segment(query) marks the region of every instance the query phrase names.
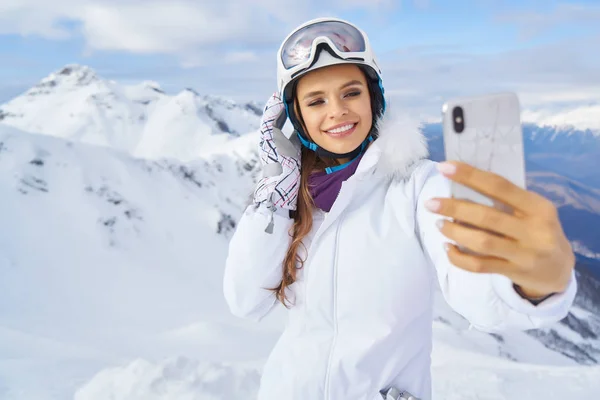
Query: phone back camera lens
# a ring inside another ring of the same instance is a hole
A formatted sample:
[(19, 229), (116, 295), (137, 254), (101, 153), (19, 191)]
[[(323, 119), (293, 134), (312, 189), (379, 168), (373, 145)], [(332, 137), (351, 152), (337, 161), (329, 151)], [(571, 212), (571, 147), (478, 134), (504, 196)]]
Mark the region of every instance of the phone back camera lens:
[(463, 132), (465, 128), (464, 115), (463, 109), (460, 107), (454, 107), (452, 111), (454, 132), (458, 133), (462, 133)]

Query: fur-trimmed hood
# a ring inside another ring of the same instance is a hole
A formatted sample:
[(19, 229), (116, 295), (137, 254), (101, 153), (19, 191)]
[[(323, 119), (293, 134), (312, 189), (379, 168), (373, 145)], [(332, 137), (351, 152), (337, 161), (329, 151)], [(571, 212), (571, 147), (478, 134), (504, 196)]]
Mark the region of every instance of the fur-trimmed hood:
[(363, 172), (375, 166), (380, 173), (396, 180), (401, 180), (409, 177), (414, 167), (418, 161), (428, 157), (429, 153), (426, 139), (421, 130), (419, 122), (404, 115), (392, 114), (388, 109), (384, 116), (376, 122), (379, 137), (369, 147), (357, 169), (357, 173)]

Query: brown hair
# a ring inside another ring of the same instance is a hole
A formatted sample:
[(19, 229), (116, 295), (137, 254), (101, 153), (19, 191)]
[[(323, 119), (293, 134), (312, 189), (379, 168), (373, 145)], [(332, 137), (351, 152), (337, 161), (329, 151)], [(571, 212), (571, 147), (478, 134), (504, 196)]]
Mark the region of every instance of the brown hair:
[(314, 203), (309, 190), (308, 180), (311, 173), (315, 171), (324, 170), (326, 167), (336, 165), (336, 161), (332, 159), (325, 159), (321, 158), (313, 151), (303, 146), (301, 150), (301, 172), (300, 185), (297, 202), (297, 207), (294, 219), (294, 223), (290, 231), (290, 235), (292, 239), (283, 262), (283, 275), (281, 283), (275, 288), (271, 289), (275, 293), (278, 300), (287, 308), (288, 299), (285, 292), (287, 288), (296, 281), (296, 270), (304, 266), (305, 259), (301, 258), (298, 251), (302, 245), (304, 247), (303, 240), (312, 231), (313, 219), (312, 210)]
[[(314, 151), (302, 146), (301, 153), (301, 172), (300, 185), (297, 202), (297, 207), (294, 219), (294, 223), (289, 233), (292, 239), (283, 262), (283, 268), (282, 281), (277, 287), (270, 289), (275, 293), (278, 300), (288, 309), (286, 289), (296, 281), (296, 273), (297, 269), (303, 268), (305, 260), (298, 255), (298, 251), (303, 244), (303, 240), (312, 230), (313, 219), (312, 210), (314, 203), (309, 190), (308, 179), (312, 172), (324, 170), (328, 167), (340, 165), (336, 159), (319, 157)], [(365, 75), (368, 85), (368, 91), (370, 96), (374, 119), (370, 134), (376, 138), (377, 134), (375, 120), (383, 114), (382, 94), (378, 89), (374, 90), (366, 72), (361, 67), (361, 72)], [(296, 87), (298, 80), (293, 85), (294, 109), (301, 127), (307, 132), (296, 97)]]

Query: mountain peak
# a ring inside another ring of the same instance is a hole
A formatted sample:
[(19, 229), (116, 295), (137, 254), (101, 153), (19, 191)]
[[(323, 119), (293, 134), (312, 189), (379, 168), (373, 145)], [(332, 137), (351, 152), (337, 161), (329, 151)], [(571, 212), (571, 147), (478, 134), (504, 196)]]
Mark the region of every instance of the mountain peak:
[(198, 97), (200, 96), (198, 92), (195, 89), (188, 87), (183, 90), (184, 93), (189, 93), (193, 94), (194, 97)]
[(165, 93), (163, 89), (161, 88), (160, 84), (154, 81), (148, 80), (144, 80), (141, 85), (146, 88), (150, 89), (158, 93), (163, 94)]
[(533, 123), (542, 127), (553, 127), (566, 132), (578, 130), (586, 131), (589, 135), (600, 136), (600, 119), (597, 118), (600, 111), (600, 103), (596, 102), (592, 102), (585, 105), (569, 107), (559, 111), (545, 110), (539, 110), (535, 111), (529, 110), (524, 110), (522, 116), (523, 121)]
[(95, 71), (91, 68), (87, 66), (75, 64), (68, 64), (44, 78), (27, 93), (30, 95), (34, 95), (42, 93), (46, 93), (50, 90), (57, 87), (80, 87), (88, 85), (99, 80)]

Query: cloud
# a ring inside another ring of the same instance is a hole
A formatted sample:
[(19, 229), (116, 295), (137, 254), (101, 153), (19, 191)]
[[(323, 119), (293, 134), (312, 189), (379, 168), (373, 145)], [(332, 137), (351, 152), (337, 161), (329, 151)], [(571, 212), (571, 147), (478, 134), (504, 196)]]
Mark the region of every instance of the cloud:
[[(516, 91), (524, 109), (545, 115), (600, 103), (600, 55), (595, 57), (588, 49), (600, 48), (600, 35), (574, 41), (566, 41), (529, 49), (506, 51), (490, 54), (475, 54), (460, 46), (413, 46), (378, 55), (383, 72), (383, 83), (392, 108), (409, 113), (415, 118), (438, 119), (443, 102), (452, 97), (504, 91)], [(208, 63), (176, 73), (147, 73), (146, 77), (160, 82), (162, 86), (171, 90), (192, 86), (201, 93), (216, 94), (243, 100), (265, 101), (276, 88), (276, 71), (274, 57), (260, 57), (242, 53), (229, 56), (244, 60), (242, 64), (229, 63), (219, 65)]]
[(242, 62), (254, 62), (259, 60), (259, 56), (255, 52), (247, 51), (242, 51), (238, 52), (233, 52), (226, 54), (224, 58), (225, 62), (234, 64)]
[(567, 25), (574, 25), (579, 28), (587, 26), (592, 28), (600, 26), (600, 5), (594, 4), (563, 4), (556, 5), (553, 9), (541, 8), (543, 10), (533, 11), (502, 13), (498, 14), (495, 18), (496, 22), (507, 23), (514, 23), (519, 27), (522, 38), (527, 39), (541, 35), (555, 28)]
[[(364, 9), (376, 10), (383, 6), (394, 5), (392, 0), (321, 0), (297, 1), (267, 0), (209, 0), (205, 1), (183, 0), (56, 0), (45, 2), (34, 0), (0, 0), (0, 34), (34, 35), (49, 39), (67, 39), (81, 34), (85, 43), (85, 54), (92, 54), (97, 51), (121, 51), (140, 54), (160, 54), (173, 55), (187, 59), (200, 59), (204, 52), (218, 49), (224, 52), (244, 53), (251, 47), (275, 47), (290, 29), (308, 19), (318, 16), (315, 10), (323, 10), (329, 7), (336, 9), (343, 3), (345, 9), (359, 10)], [(229, 62), (237, 57), (225, 57)]]
[(474, 54), (457, 46), (447, 51), (434, 46), (409, 47), (380, 56), (384, 85), (394, 105), (409, 111), (439, 117), (442, 103), (450, 97), (472, 95), (492, 92), (511, 91), (517, 92), (524, 107), (533, 110), (544, 109), (550, 112), (568, 107), (583, 106), (600, 102), (600, 57), (590, 50), (600, 48), (600, 34), (577, 40), (567, 40), (549, 45), (526, 49), (506, 51), (490, 54)]
[[(254, 64), (261, 61), (261, 57), (257, 52), (251, 51), (221, 51), (213, 49), (200, 52), (196, 52), (180, 56), (180, 66), (185, 69), (213, 67), (221, 68), (227, 65), (233, 64), (238, 68), (243, 68), (249, 63)], [(273, 61), (273, 57), (269, 57), (269, 61)]]
[(64, 22), (71, 19), (74, 15), (74, 10), (71, 6), (76, 7), (77, 3), (72, 0), (57, 1), (55, 7), (50, 7), (54, 3), (48, 2), (41, 3), (34, 0), (0, 0), (0, 34), (16, 34), (24, 36), (35, 35), (50, 39), (65, 39), (71, 37), (72, 33)]
[[(169, 91), (192, 86), (200, 92), (261, 101), (273, 92), (276, 84), (275, 48), (290, 29), (310, 18), (326, 14), (325, 9), (346, 10), (363, 10), (379, 18), (388, 14), (391, 7), (403, 7), (410, 2), (415, 8), (432, 6), (425, 0), (394, 2), (387, 0), (314, 0), (285, 2), (281, 0), (175, 0), (169, 1), (145, 0), (56, 0), (49, 2), (34, 0), (0, 0), (0, 33), (34, 35), (59, 40), (80, 34), (90, 55), (103, 50), (147, 54), (165, 54), (164, 63), (124, 67), (115, 63), (103, 65), (104, 70), (112, 69), (108, 77), (116, 80), (125, 79), (131, 81), (154, 79)], [(406, 47), (378, 56), (383, 69), (386, 93), (391, 96), (393, 106), (428, 116), (438, 116), (441, 104), (449, 97), (496, 91), (513, 90), (518, 93), (524, 106), (532, 110), (544, 109), (551, 110), (567, 106), (591, 104), (600, 100), (600, 53), (594, 50), (600, 48), (600, 32), (594, 35), (532, 48), (489, 54), (476, 54), (459, 45), (435, 45)], [(593, 28), (600, 15), (600, 6), (561, 5), (543, 12), (499, 14), (497, 21), (516, 24), (529, 32), (541, 32), (571, 23)]]
[(120, 50), (141, 53), (179, 54), (218, 45), (225, 46), (238, 45), (243, 42), (247, 46), (267, 44), (273, 42), (274, 34), (263, 27), (272, 25), (277, 29), (277, 24), (270, 23), (270, 14), (265, 13), (263, 9), (251, 6), (247, 3), (227, 0), (221, 1), (217, 6), (215, 2), (206, 2), (201, 5), (183, 0), (173, 0), (169, 2), (150, 1), (143, 4), (135, 3), (119, 5), (89, 4), (82, 15), (83, 26), (82, 31), (90, 48), (102, 50)]
[(361, 8), (366, 6), (367, 7), (375, 9), (388, 8), (393, 8), (399, 5), (402, 2), (399, 0), (335, 0), (333, 5), (337, 8), (337, 7), (341, 7), (347, 9)]

